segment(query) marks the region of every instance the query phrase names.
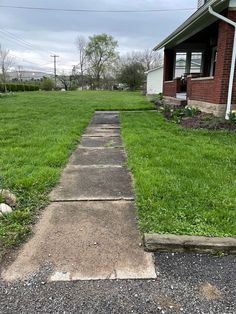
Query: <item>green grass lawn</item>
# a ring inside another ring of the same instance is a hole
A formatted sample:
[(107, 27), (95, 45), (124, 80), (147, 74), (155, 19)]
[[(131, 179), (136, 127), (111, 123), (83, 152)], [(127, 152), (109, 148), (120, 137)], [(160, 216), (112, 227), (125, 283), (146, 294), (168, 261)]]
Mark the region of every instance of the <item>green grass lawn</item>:
[(72, 151), (79, 142), (81, 135), (91, 119), (93, 112), (97, 109), (103, 110), (118, 109), (152, 109), (153, 107), (140, 93), (118, 92), (96, 92), (86, 91), (84, 92), (42, 92), (20, 93), (13, 97), (0, 98), (0, 187), (8, 188), (16, 194), (18, 198), (18, 210), (10, 215), (0, 219), (0, 257), (10, 247), (22, 241), (31, 230), (30, 226), (35, 210), (47, 204), (47, 194), (57, 182), (60, 174)]
[(159, 113), (122, 113), (122, 132), (129, 158), (129, 165), (134, 175), (139, 213), (140, 225), (142, 232), (149, 232), (215, 236), (236, 236), (236, 133), (228, 133), (224, 131), (211, 132), (206, 130), (200, 130), (184, 129), (177, 125), (166, 121)]

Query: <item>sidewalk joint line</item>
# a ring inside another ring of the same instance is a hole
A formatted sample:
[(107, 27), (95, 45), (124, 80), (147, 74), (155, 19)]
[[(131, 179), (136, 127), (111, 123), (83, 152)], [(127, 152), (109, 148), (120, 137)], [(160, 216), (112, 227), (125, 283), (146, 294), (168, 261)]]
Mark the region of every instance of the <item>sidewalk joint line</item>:
[(122, 198), (122, 197), (120, 198), (89, 198), (75, 199), (55, 200), (51, 200), (51, 203), (61, 203), (84, 202), (117, 202), (122, 201), (127, 202), (131, 202), (135, 201), (135, 198), (133, 197), (126, 197)]

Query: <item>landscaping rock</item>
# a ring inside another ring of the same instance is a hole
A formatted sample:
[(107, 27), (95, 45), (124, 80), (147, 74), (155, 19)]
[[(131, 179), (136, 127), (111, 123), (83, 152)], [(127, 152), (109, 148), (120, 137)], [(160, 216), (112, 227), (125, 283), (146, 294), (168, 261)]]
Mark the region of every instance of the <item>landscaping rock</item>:
[(8, 205), (4, 203), (1, 203), (0, 206), (0, 212), (2, 215), (11, 213), (12, 212), (12, 208)]
[(0, 192), (0, 194), (6, 204), (12, 207), (15, 207), (16, 205), (17, 199), (15, 195), (8, 190), (4, 189), (3, 188)]

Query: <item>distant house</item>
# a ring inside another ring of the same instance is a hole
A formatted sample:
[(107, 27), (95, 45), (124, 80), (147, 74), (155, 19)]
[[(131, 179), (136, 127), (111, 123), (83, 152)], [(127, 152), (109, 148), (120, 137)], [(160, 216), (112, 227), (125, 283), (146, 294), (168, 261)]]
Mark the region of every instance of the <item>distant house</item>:
[(146, 72), (147, 78), (146, 82), (147, 86), (147, 95), (155, 95), (161, 93), (162, 93), (163, 87), (163, 66), (161, 67), (157, 67)]
[(212, 113), (218, 116), (226, 115), (227, 119), (230, 111), (236, 108), (236, 79), (235, 72), (236, 38), (235, 34), (236, 24), (236, 0), (198, 0), (198, 10), (171, 34), (153, 49), (158, 50), (164, 48), (164, 74), (163, 91), (164, 99), (170, 103), (179, 104), (184, 102), (193, 107), (197, 107), (203, 111)]
[(12, 71), (8, 73), (9, 80), (14, 81), (28, 81), (37, 80), (35, 81), (41, 80), (45, 77), (51, 77), (53, 76), (44, 72), (36, 71), (26, 71), (20, 70), (22, 71)]

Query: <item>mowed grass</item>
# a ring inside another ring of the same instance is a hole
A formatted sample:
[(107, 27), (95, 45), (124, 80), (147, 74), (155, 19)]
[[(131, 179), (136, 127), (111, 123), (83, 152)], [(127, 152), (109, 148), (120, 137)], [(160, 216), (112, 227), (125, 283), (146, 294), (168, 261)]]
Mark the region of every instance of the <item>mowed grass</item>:
[(139, 213), (140, 225), (142, 232), (147, 232), (215, 236), (236, 236), (236, 133), (230, 133), (222, 131), (213, 132), (201, 130), (184, 129), (177, 125), (166, 121), (159, 113), (121, 113), (122, 132), (129, 159), (129, 165), (134, 175)]
[(18, 201), (17, 211), (12, 214), (0, 219), (0, 257), (10, 247), (22, 241), (31, 230), (30, 225), (35, 211), (46, 204), (49, 191), (56, 185), (61, 172), (73, 150), (80, 141), (80, 137), (92, 117), (94, 110), (135, 109), (153, 109), (152, 105), (139, 93), (119, 92), (99, 92), (85, 91), (83, 92), (43, 92), (21, 93), (13, 97), (0, 98), (0, 186), (9, 189), (17, 195)]

